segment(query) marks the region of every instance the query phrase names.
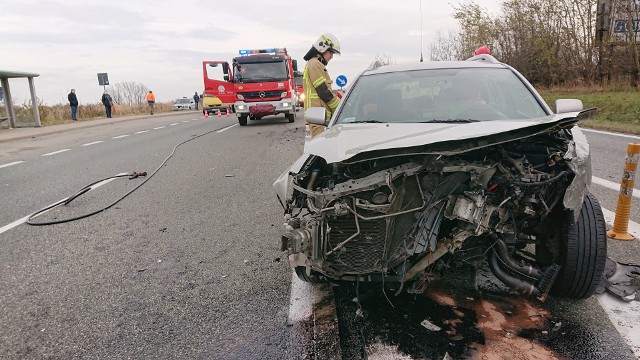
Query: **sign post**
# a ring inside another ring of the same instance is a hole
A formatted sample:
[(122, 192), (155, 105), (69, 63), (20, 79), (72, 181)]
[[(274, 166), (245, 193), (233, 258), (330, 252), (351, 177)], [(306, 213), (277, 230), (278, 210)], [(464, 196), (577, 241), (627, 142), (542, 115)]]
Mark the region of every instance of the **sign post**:
[(342, 75), (339, 75), (336, 79), (336, 83), (340, 88), (340, 89), (337, 93), (338, 97), (341, 99), (345, 92), (343, 89), (344, 85), (345, 87), (347, 83), (347, 79), (346, 76)]
[(108, 74), (106, 73), (98, 73), (97, 75), (98, 77), (99, 85), (103, 86), (105, 91), (106, 91), (106, 85), (109, 85)]

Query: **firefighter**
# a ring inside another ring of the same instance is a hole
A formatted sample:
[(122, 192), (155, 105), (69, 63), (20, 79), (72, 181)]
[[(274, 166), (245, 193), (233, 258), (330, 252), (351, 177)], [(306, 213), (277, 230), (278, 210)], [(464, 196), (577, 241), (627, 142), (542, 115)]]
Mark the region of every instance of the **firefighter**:
[[(306, 64), (303, 75), (303, 80), (305, 96), (304, 107), (305, 111), (310, 107), (324, 107), (326, 110), (326, 119), (330, 119), (332, 114), (336, 109), (340, 100), (332, 90), (332, 80), (327, 71), (326, 66), (333, 57), (334, 54), (340, 54), (340, 44), (337, 38), (333, 35), (328, 33), (320, 36), (304, 57)], [(307, 123), (312, 138), (324, 131), (324, 126)]]

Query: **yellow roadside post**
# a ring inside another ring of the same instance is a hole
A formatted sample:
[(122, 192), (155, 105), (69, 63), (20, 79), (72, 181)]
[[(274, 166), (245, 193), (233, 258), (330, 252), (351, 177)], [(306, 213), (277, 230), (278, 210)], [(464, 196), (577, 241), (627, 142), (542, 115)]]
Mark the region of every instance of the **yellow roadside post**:
[(629, 143), (627, 153), (623, 175), (621, 183), (619, 196), (612, 230), (607, 232), (608, 237), (618, 240), (624, 240), (629, 241), (634, 239), (633, 235), (628, 233), (628, 224), (630, 217), (632, 195), (634, 188), (634, 181), (640, 155), (640, 144), (635, 144)]

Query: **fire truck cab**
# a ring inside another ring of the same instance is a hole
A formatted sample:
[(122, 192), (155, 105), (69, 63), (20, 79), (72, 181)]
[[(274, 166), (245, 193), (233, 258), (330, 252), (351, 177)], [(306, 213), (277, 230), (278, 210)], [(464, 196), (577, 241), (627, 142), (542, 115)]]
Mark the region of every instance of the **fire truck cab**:
[(240, 126), (247, 125), (247, 119), (256, 120), (269, 115), (284, 114), (289, 122), (294, 122), (296, 115), (296, 92), (294, 78), (294, 74), (297, 70), (297, 61), (290, 58), (285, 48), (275, 48), (271, 49), (247, 50), (239, 50), (240, 56), (233, 59), (233, 80), (236, 92), (235, 110)]

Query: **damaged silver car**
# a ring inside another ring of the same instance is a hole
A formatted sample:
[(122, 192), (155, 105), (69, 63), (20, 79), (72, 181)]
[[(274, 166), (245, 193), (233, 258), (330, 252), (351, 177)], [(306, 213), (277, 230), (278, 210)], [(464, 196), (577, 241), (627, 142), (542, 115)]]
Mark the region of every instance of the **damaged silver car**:
[(330, 121), (326, 125), (324, 108), (309, 108), (306, 113), (307, 121), (328, 126), (324, 132), (305, 145), (305, 154), (275, 181), (274, 187), (284, 208), (284, 228), (282, 246), (298, 276), (308, 282), (327, 281), (378, 282), (395, 291), (423, 292), (436, 273), (455, 271), (456, 264), (487, 265), (498, 279), (519, 293), (544, 299), (549, 294), (572, 298), (586, 298), (593, 294), (603, 273), (606, 257), (605, 221), (598, 200), (587, 191), (591, 180), (589, 146), (577, 123), (593, 115), (595, 109), (583, 110), (583, 102), (573, 99), (557, 100), (555, 114), (528, 81), (514, 69), (489, 55), (480, 55), (465, 61), (383, 66), (375, 62), (357, 78)]

